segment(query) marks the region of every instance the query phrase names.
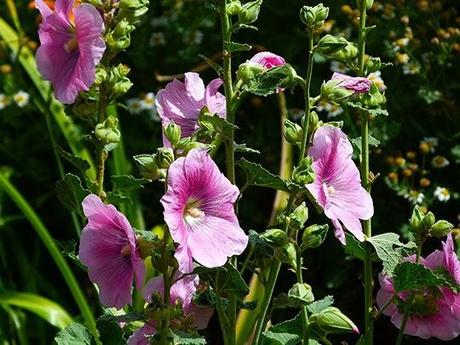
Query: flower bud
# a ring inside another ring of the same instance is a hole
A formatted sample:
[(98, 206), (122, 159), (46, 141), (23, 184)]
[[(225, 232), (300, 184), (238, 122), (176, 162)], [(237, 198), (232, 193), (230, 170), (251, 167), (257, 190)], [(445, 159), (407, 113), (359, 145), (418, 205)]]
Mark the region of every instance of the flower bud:
[(451, 231), (453, 228), (453, 224), (450, 223), (444, 220), (440, 220), (433, 224), (431, 228), (430, 233), (433, 237), (440, 238), (447, 236)]
[(358, 51), (357, 46), (353, 43), (349, 42), (345, 47), (339, 50), (334, 53), (330, 54), (330, 58), (331, 58), (335, 60), (343, 62), (347, 62), (352, 60), (356, 58), (358, 54)]
[(329, 56), (332, 54), (335, 54), (346, 47), (349, 43), (346, 39), (342, 37), (337, 37), (329, 34), (324, 36), (319, 40), (315, 50), (317, 52), (324, 55)]
[(319, 117), (317, 113), (315, 111), (311, 111), (309, 120), (309, 133), (313, 133), (317, 130), (319, 123)]
[(379, 57), (375, 57), (369, 56), (365, 63), (366, 63), (366, 67), (367, 73), (372, 73), (378, 71), (382, 68), (382, 63), (380, 58)]
[(334, 103), (338, 103), (342, 102), (346, 100), (354, 94), (354, 91), (347, 89), (339, 85), (342, 83), (340, 80), (330, 80), (327, 82), (322, 84), (321, 89), (321, 99), (325, 101)]
[(245, 24), (247, 25), (252, 23), (256, 21), (258, 18), (260, 12), (260, 8), (262, 4), (263, 0), (254, 0), (256, 1), (251, 1), (244, 4), (238, 14), (238, 20), (240, 24)]
[(269, 229), (260, 235), (260, 238), (269, 244), (275, 247), (281, 247), (287, 244), (288, 240), (288, 238), (286, 232), (280, 229)]
[(97, 138), (103, 145), (116, 144), (120, 141), (121, 134), (118, 129), (118, 119), (110, 115), (104, 122), (96, 125), (94, 133)]
[(226, 5), (226, 13), (229, 15), (238, 15), (242, 9), (242, 6), (240, 1), (238, 0), (234, 0), (236, 1), (232, 1)]
[(292, 179), (297, 183), (301, 185), (305, 185), (310, 183), (314, 181), (315, 175), (311, 165), (312, 165), (312, 161), (311, 157), (308, 156), (303, 158), (298, 166), (294, 168), (293, 172), (292, 173)]
[(326, 238), (329, 227), (327, 224), (319, 225), (315, 224), (308, 227), (304, 230), (302, 237), (302, 242), (301, 246), (302, 250), (310, 248), (317, 248), (323, 243)]
[(314, 30), (319, 28), (324, 25), (324, 22), (327, 18), (330, 10), (321, 3), (313, 7), (307, 6), (303, 6), (300, 11), (299, 15), (301, 22), (307, 26), (308, 30)]
[(162, 147), (157, 149), (157, 152), (155, 156), (155, 160), (157, 165), (160, 169), (168, 169), (171, 164), (173, 163), (174, 159), (174, 153), (172, 149), (170, 148)]
[(379, 88), (378, 87), (375, 83), (372, 83), (369, 92), (364, 96), (362, 100), (364, 105), (365, 105), (369, 108), (376, 108), (381, 106), (385, 104), (386, 102), (386, 98), (384, 94), (380, 92)]
[(284, 247), (278, 248), (275, 252), (275, 257), (280, 261), (283, 263), (289, 264), (291, 267), (296, 268), (297, 264), (296, 263), (297, 254), (296, 249), (293, 243), (288, 243), (283, 246)]
[(96, 85), (100, 85), (107, 79), (108, 75), (107, 71), (105, 69), (102, 65), (98, 65), (96, 68), (96, 75), (94, 84)]
[(293, 145), (297, 145), (301, 142), (303, 135), (303, 131), (302, 127), (295, 123), (289, 120), (285, 120), (284, 125), (283, 135), (286, 140), (287, 141), (291, 144)]
[(414, 208), (410, 219), (409, 222), (411, 228), (414, 233), (418, 229), (421, 222), (423, 220), (424, 214), (421, 209), (417, 204)]
[(237, 73), (237, 78), (247, 84), (257, 76), (265, 70), (261, 65), (248, 61), (239, 66)]
[(178, 142), (181, 138), (181, 127), (173, 122), (169, 122), (164, 129), (164, 133), (169, 142), (174, 146), (174, 144)]
[(308, 219), (309, 214), (308, 209), (304, 201), (303, 203), (298, 206), (291, 214), (289, 217), (290, 219), (290, 225), (294, 228), (300, 230), (298, 229), (304, 228), (303, 227), (305, 223)]
[(290, 299), (294, 299), (298, 301), (302, 304), (308, 304), (313, 303), (315, 299), (310, 285), (305, 283), (296, 283), (288, 292), (288, 296)]
[(423, 218), (419, 225), (418, 232), (425, 234), (429, 231), (434, 224), (436, 220), (434, 215), (432, 212), (428, 212)]
[(161, 175), (157, 164), (155, 159), (155, 155), (145, 154), (139, 154), (141, 155), (132, 156), (140, 172), (141, 176), (147, 179), (151, 180), (155, 180), (159, 179)]
[(311, 315), (310, 321), (313, 325), (318, 327), (321, 331), (327, 334), (332, 333), (339, 333), (350, 332), (359, 333), (357, 326), (345, 315), (336, 307), (327, 307), (327, 308), (318, 313)]

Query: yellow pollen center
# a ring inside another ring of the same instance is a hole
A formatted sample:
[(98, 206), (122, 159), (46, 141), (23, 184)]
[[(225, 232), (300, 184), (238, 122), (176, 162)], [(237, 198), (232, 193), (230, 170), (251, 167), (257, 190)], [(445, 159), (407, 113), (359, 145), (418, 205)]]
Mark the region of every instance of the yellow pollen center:
[(123, 246), (120, 253), (122, 254), (120, 255), (126, 256), (130, 256), (131, 252), (131, 248), (129, 244), (127, 244)]
[(186, 209), (185, 214), (187, 216), (189, 216), (193, 218), (199, 218), (205, 214), (199, 209), (195, 207), (191, 207)]
[(327, 190), (329, 194), (333, 194), (335, 192), (335, 188), (333, 186), (329, 186), (328, 185)]
[(77, 50), (78, 50), (78, 42), (76, 37), (73, 37), (73, 38), (67, 41), (64, 45), (64, 49), (69, 53), (73, 52)]

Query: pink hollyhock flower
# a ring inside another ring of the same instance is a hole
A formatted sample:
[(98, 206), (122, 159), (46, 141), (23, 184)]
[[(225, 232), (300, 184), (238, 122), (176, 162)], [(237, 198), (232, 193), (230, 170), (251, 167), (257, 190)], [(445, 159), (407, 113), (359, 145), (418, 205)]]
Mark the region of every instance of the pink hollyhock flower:
[(362, 188), (359, 172), (352, 159), (352, 146), (345, 134), (338, 128), (326, 125), (319, 128), (314, 135), (313, 144), (308, 153), (313, 159), (312, 167), (315, 174), (315, 181), (306, 186), (318, 203), (323, 209), (327, 217), (331, 220), (335, 227), (335, 235), (344, 245), (346, 242), (342, 224), (360, 241), (364, 240), (360, 219), (369, 219), (373, 214), (373, 203), (370, 194)]
[(35, 3), (42, 16), (42, 21), (38, 32), (41, 44), (36, 53), (37, 66), (44, 79), (51, 81), (54, 87), (56, 98), (63, 103), (70, 104), (74, 102), (79, 92), (88, 90), (95, 80), (95, 66), (100, 62), (105, 50), (105, 43), (102, 36), (104, 25), (101, 15), (93, 5), (84, 3), (74, 7), (75, 0), (55, 0), (55, 11), (51, 10), (43, 0), (36, 0)]
[[(455, 292), (448, 288), (443, 287), (422, 290), (416, 293), (413, 313), (409, 318), (404, 333), (410, 335), (426, 339), (433, 337), (446, 341), (456, 338), (460, 333), (460, 294)], [(443, 251), (436, 250), (425, 259), (421, 258), (419, 262), (425, 266), (433, 270), (444, 270), (455, 282), (460, 283), (460, 263), (455, 253), (451, 235), (449, 235), (446, 242), (443, 243)], [(398, 294), (396, 298), (403, 306), (398, 308), (396, 304), (390, 303), (383, 312), (386, 315), (390, 316), (392, 323), (400, 329), (403, 318), (405, 304), (403, 302), (409, 297), (409, 293), (404, 291)], [(381, 309), (393, 297), (394, 293), (393, 282), (391, 278), (381, 273), (379, 279), (381, 287), (377, 295), (377, 303)], [(410, 261), (415, 261), (414, 255), (406, 259)]]
[(138, 289), (142, 287), (145, 269), (143, 260), (139, 257), (134, 231), (125, 216), (112, 205), (105, 205), (96, 195), (90, 194), (82, 202), (84, 214), (88, 219), (88, 223), (82, 231), (79, 252), (79, 257), (82, 263), (87, 266), (90, 279), (97, 284), (100, 289), (100, 299), (102, 304), (119, 309), (132, 302), (131, 292), (134, 278)]
[(248, 61), (250, 62), (261, 66), (265, 69), (269, 69), (280, 66), (285, 65), (286, 63), (285, 59), (282, 57), (270, 52), (261, 52), (256, 54)]
[[(173, 305), (177, 302), (180, 302), (187, 325), (199, 329), (205, 329), (213, 313), (213, 309), (209, 307), (199, 306), (193, 304), (192, 299), (197, 290), (199, 279), (197, 275), (180, 276), (179, 274), (176, 274), (176, 282), (170, 287), (170, 304)], [(128, 340), (128, 345), (150, 345), (148, 338), (155, 334), (155, 328), (156, 320), (149, 320), (146, 324), (135, 332)], [(143, 294), (144, 298), (148, 303), (152, 303), (152, 294), (156, 292), (163, 296), (164, 288), (164, 280), (161, 275), (150, 280), (143, 289)]]
[(368, 93), (370, 89), (371, 85), (371, 81), (369, 79), (362, 77), (351, 77), (347, 75), (336, 72), (332, 76), (331, 80), (336, 80), (340, 83), (338, 85), (348, 90), (350, 90), (356, 93)]
[(225, 264), (228, 257), (241, 254), (247, 246), (248, 237), (240, 227), (234, 211), (234, 204), (238, 197), (239, 191), (220, 171), (206, 151), (199, 149), (195, 149), (190, 151), (186, 157), (181, 157), (171, 164), (168, 173), (168, 186), (166, 194), (161, 199), (164, 209), (164, 216), (174, 241), (179, 244), (175, 254), (181, 272), (188, 273), (193, 271), (193, 259), (205, 267), (217, 267)]
[[(176, 79), (166, 85), (165, 89), (159, 91), (156, 98), (157, 104), (157, 110), (162, 122), (163, 127), (172, 122), (180, 126), (182, 131), (182, 137), (188, 137), (194, 134), (198, 127), (198, 118), (201, 111), (206, 106), (210, 112), (224, 118), (226, 117), (226, 100), (224, 96), (217, 91), (224, 82), (218, 78), (213, 80), (205, 87), (203, 81), (197, 73), (185, 73), (185, 80), (182, 82)], [(171, 145), (163, 134), (163, 142), (165, 146)]]

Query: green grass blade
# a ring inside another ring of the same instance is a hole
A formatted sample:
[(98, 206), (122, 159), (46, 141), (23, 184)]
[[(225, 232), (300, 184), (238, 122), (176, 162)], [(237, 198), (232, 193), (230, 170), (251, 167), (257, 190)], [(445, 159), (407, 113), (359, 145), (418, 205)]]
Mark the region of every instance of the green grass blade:
[(3, 293), (0, 293), (0, 304), (14, 307), (18, 307), (29, 311), (35, 314), (57, 328), (62, 329), (72, 323), (72, 319), (68, 313), (58, 304), (44, 297), (32, 293), (14, 292), (7, 292)]
[(4, 190), (5, 192), (17, 206), (28, 220), (47, 249), (61, 273), (75, 301), (78, 306), (88, 328), (95, 337), (96, 339), (98, 336), (96, 325), (95, 318), (77, 281), (71, 269), (63, 255), (58, 248), (50, 233), (36, 213), (29, 204), (3, 173), (0, 172), (0, 190)]

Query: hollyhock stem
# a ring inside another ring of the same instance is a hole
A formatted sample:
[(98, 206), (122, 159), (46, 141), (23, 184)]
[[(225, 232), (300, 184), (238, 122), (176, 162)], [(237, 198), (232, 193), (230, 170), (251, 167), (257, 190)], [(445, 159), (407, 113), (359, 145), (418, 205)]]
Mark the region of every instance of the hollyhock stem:
[[(365, 345), (373, 345), (373, 319), (372, 315), (373, 309), (373, 295), (372, 297), (373, 288), (371, 250), (370, 246), (366, 246), (364, 262), (364, 293), (365, 315)], [(367, 113), (361, 111), (361, 145), (362, 149), (361, 158), (361, 175), (362, 185), (365, 190), (370, 192), (369, 171), (369, 144), (368, 140), (369, 132), (369, 119)], [(365, 67), (364, 62), (366, 38), (366, 1), (359, 1), (360, 20), (359, 25), (358, 58), (360, 76), (365, 76)], [(363, 220), (363, 228), (364, 234), (368, 237), (372, 237), (371, 219)]]
[[(225, 42), (231, 42), (232, 36), (232, 26), (231, 19), (226, 12), (227, 0), (221, 0), (219, 10), (222, 30), (223, 72), (223, 78), (226, 101), (227, 117), (227, 121), (233, 124), (235, 119), (234, 116), (233, 101), (234, 97), (233, 88), (232, 73), (231, 54), (225, 47)], [(233, 128), (230, 132), (229, 137), (225, 142), (226, 154), (226, 167), (227, 177), (233, 185), (235, 182), (235, 165), (234, 140), (234, 132)], [(230, 296), (228, 308), (228, 313), (229, 327), (227, 330), (227, 335), (228, 345), (236, 345), (236, 327), (237, 305), (237, 301), (235, 296)], [(230, 260), (236, 269), (237, 267), (237, 258), (235, 257)]]
[(313, 57), (314, 35), (312, 31), (308, 33), (308, 47), (309, 51), (307, 67), (307, 72), (305, 82), (304, 94), (305, 102), (305, 115), (302, 122), (303, 132), (302, 143), (300, 148), (299, 161), (298, 159), (299, 165), (304, 156), (305, 156), (306, 148), (308, 141), (308, 137), (310, 117), (311, 108), (310, 97), (310, 91), (312, 74), (313, 66)]
[[(97, 151), (98, 159), (96, 178), (97, 195), (104, 201), (104, 181), (105, 167), (105, 163), (108, 157), (108, 152), (104, 149), (104, 145), (98, 145)], [(98, 108), (98, 123), (103, 123), (105, 119), (105, 114), (107, 105), (106, 102), (105, 88), (101, 85), (100, 92)]]
[[(163, 241), (164, 243), (161, 250), (162, 263), (162, 267), (164, 283), (163, 300), (166, 306), (169, 304), (170, 298), (171, 280), (169, 274), (168, 254), (167, 250), (169, 235), (169, 230), (165, 229)], [(162, 320), (162, 331), (160, 337), (160, 343), (163, 345), (168, 345), (168, 338), (169, 318), (164, 319), (166, 320)]]

